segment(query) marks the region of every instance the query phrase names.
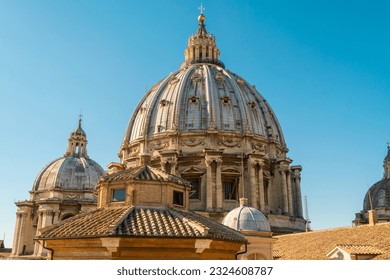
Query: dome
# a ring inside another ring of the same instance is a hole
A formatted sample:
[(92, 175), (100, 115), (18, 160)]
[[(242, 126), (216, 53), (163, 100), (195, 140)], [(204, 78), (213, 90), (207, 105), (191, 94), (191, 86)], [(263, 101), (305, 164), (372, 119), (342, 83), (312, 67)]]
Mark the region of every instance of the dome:
[(364, 200), (363, 210), (367, 210), (376, 209), (382, 207), (390, 207), (390, 179), (384, 179), (376, 183), (371, 187), (370, 188), (366, 194)]
[(145, 137), (154, 138), (166, 133), (191, 133), (199, 131), (214, 130), (221, 132), (241, 134), (248, 133), (267, 139), (271, 139), (281, 146), (286, 146), (281, 128), (271, 107), (260, 93), (242, 77), (226, 69), (224, 65), (219, 59), (220, 52), (216, 45), (216, 38), (207, 32), (204, 24), (205, 18), (202, 13), (198, 18), (199, 24), (197, 33), (189, 38), (188, 45), (185, 51), (185, 60), (181, 65), (180, 69), (158, 82), (154, 86), (144, 97), (138, 105), (130, 119), (123, 141), (124, 145)]
[(230, 211), (225, 217), (222, 222), (222, 224), (238, 231), (267, 231), (267, 232), (271, 231), (270, 226), (266, 218), (262, 212), (254, 208), (245, 205), (245, 202), (238, 207)]
[(48, 190), (56, 188), (74, 190), (92, 190), (96, 188), (96, 185), (100, 178), (104, 173), (104, 171), (100, 165), (91, 159), (78, 156), (69, 155), (69, 156), (62, 157), (51, 162), (39, 173), (34, 183), (33, 190), (37, 191), (40, 190)]
[(105, 173), (102, 167), (96, 162), (88, 157), (86, 148), (87, 144), (86, 134), (82, 128), (81, 123), (81, 116), (77, 127), (70, 135), (68, 142), (68, 147), (64, 156), (53, 161), (43, 168), (36, 178), (33, 187), (33, 191), (37, 191), (48, 190), (58, 188), (66, 190), (94, 190), (100, 177)]
[(192, 64), (170, 75), (156, 84), (148, 93), (139, 104), (130, 120), (124, 139), (124, 144), (130, 143), (145, 136), (152, 138), (169, 133), (188, 133), (209, 130), (216, 130), (228, 133), (252, 133), (265, 139), (272, 137), (280, 146), (286, 146), (281, 128), (271, 107), (255, 88), (241, 77), (215, 64)]
[[(207, 32), (205, 24), (206, 16), (199, 16), (197, 33), (189, 37), (187, 47), (184, 52), (184, 60), (177, 71), (171, 73), (154, 85), (143, 97), (131, 115), (123, 139), (119, 154), (120, 163), (110, 164), (110, 173), (133, 168), (143, 164), (144, 155), (148, 155), (150, 166), (161, 169), (167, 173), (180, 176), (191, 183), (190, 210), (207, 215), (214, 213), (215, 220), (220, 221), (228, 211), (232, 210), (238, 206), (239, 194), (247, 197), (250, 206), (267, 214), (270, 219), (273, 232), (285, 232), (304, 231), (306, 222), (303, 218), (302, 209), (300, 180), (302, 167), (300, 165), (290, 166), (292, 160), (286, 156), (288, 151), (281, 127), (271, 106), (255, 87), (239, 75), (225, 68), (224, 63), (219, 60), (220, 52), (216, 44), (216, 37)], [(248, 188), (243, 189), (243, 180), (249, 181)]]
[(363, 204), (363, 210), (368, 210), (381, 208), (390, 207), (390, 147), (388, 144), (387, 150), (388, 148), (387, 154), (384, 159), (384, 165), (383, 163), (384, 171), (384, 175), (382, 179), (370, 187), (365, 196)]

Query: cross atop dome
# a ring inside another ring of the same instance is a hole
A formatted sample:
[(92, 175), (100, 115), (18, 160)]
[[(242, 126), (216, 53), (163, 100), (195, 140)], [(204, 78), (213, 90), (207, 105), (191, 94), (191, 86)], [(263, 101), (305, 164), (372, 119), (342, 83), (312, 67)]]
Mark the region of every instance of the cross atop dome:
[(205, 9), (202, 4), (202, 2), (199, 8), (198, 8), (200, 11), (200, 15), (203, 15), (203, 12)]
[(204, 23), (206, 18), (203, 14), (203, 12), (205, 9), (201, 3), (199, 8), (200, 14), (198, 17), (199, 24), (196, 34), (191, 36), (188, 41), (188, 46), (184, 53), (185, 57), (185, 61), (182, 63), (181, 67), (185, 67), (191, 64), (200, 63), (208, 63), (217, 65), (224, 68), (224, 64), (219, 60), (220, 52), (216, 45), (216, 41), (215, 37), (207, 32), (206, 28)]

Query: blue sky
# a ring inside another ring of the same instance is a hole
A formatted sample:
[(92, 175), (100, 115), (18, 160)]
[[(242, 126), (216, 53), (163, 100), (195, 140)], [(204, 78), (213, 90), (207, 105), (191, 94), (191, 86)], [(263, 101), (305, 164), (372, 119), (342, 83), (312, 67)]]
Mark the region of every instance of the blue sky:
[[(363, 198), (369, 186), (382, 178), (386, 144), (390, 139), (390, 55), (390, 1), (320, 1), (204, 0), (207, 30), (216, 36), (218, 46), (227, 69), (240, 75), (255, 86), (272, 106), (282, 127), (293, 163), (302, 165), (302, 193), (308, 197), (309, 213), (313, 229), (331, 228), (350, 225), (355, 213), (362, 209)], [(6, 246), (11, 247), (16, 213), (15, 201), (27, 199), (36, 175), (50, 161), (64, 154), (70, 132), (76, 127), (79, 113), (83, 114), (83, 125), (88, 137), (88, 150), (90, 157), (105, 167), (109, 163), (116, 160), (129, 117), (144, 93), (158, 81), (177, 69), (183, 60), (188, 37), (196, 32), (199, 1), (178, 0), (166, 1), (98, 1), (0, 0), (0, 168), (2, 176), (0, 183), (0, 240), (5, 235)]]

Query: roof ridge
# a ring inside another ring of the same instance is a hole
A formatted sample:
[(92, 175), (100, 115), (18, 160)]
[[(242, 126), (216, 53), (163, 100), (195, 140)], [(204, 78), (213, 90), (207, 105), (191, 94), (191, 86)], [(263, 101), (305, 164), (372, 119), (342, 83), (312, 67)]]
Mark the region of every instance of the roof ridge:
[(324, 229), (314, 230), (307, 232), (290, 233), (286, 234), (285, 234), (274, 236), (278, 238), (281, 237), (293, 235), (302, 235), (314, 233), (325, 232), (335, 231), (343, 229), (347, 230), (350, 229), (350, 230), (362, 228), (373, 227), (390, 225), (390, 222), (386, 222), (384, 223), (379, 223), (372, 226), (368, 224), (367, 225), (351, 226), (338, 227), (334, 228)]
[(210, 228), (205, 225), (202, 223), (195, 221), (194, 220), (187, 217), (186, 217), (174, 209), (170, 209), (172, 214), (173, 215), (177, 217), (185, 223), (189, 224), (189, 225), (197, 230), (204, 236), (208, 234)]
[(113, 221), (113, 223), (109, 225), (106, 231), (108, 233), (114, 234), (119, 225), (123, 222), (123, 220), (127, 218), (128, 216), (135, 208), (134, 206), (130, 206), (126, 207), (123, 207), (123, 213), (115, 220), (117, 221)]

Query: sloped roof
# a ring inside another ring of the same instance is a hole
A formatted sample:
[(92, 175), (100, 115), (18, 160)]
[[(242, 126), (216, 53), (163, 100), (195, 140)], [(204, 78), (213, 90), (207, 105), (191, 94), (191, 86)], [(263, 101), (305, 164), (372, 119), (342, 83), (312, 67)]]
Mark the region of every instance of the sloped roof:
[(128, 179), (139, 180), (150, 180), (161, 181), (172, 182), (187, 186), (191, 186), (189, 182), (181, 178), (152, 167), (147, 165), (143, 165), (118, 172), (108, 175), (102, 177), (100, 181), (109, 181), (107, 182), (115, 181), (130, 180)]
[(194, 213), (163, 207), (140, 207), (101, 208), (89, 213), (76, 216), (46, 229), (37, 239), (58, 239), (118, 236), (119, 237), (141, 237), (164, 238), (204, 238), (218, 240), (223, 240), (242, 243), (246, 243), (244, 235), (238, 232)]
[(375, 247), (370, 245), (360, 244), (338, 244), (337, 247), (352, 255), (378, 255), (383, 253), (383, 252)]
[(277, 240), (274, 245), (274, 250), (278, 251), (281, 260), (324, 260), (329, 259), (325, 256), (339, 244), (348, 244), (356, 247), (350, 247), (349, 250), (362, 251), (366, 250), (370, 247), (363, 247), (368, 245), (376, 248), (376, 249), (382, 253), (375, 257), (376, 260), (385, 259), (390, 259), (390, 222), (373, 226), (365, 225), (364, 226), (339, 228), (292, 234), (276, 236)]

